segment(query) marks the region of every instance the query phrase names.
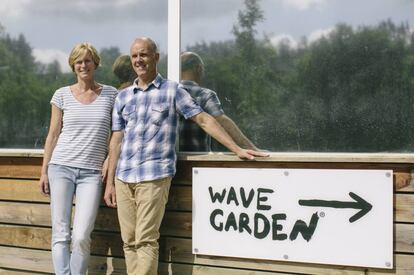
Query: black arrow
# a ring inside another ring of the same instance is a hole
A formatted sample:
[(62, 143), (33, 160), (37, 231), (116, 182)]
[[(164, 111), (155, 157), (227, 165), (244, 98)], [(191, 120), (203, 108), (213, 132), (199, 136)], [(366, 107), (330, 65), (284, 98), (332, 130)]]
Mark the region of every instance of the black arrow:
[(354, 215), (348, 220), (352, 223), (356, 221), (362, 217), (366, 214), (372, 209), (372, 205), (354, 193), (350, 191), (349, 195), (354, 201), (345, 202), (343, 201), (336, 201), (314, 200), (298, 200), (299, 205), (304, 206), (320, 207), (343, 208), (348, 208), (359, 209), (361, 210)]

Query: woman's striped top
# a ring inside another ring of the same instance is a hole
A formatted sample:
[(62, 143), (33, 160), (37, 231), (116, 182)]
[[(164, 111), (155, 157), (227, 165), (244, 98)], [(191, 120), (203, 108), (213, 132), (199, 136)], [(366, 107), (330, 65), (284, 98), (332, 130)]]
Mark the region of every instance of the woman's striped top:
[(86, 104), (80, 103), (73, 95), (69, 86), (63, 87), (57, 90), (51, 99), (51, 103), (63, 111), (62, 129), (56, 145), (54, 149), (50, 163), (64, 165), (79, 168), (101, 170), (104, 161), (108, 151), (108, 142), (110, 133), (111, 121), (111, 114), (117, 91), (114, 87), (103, 85), (101, 93), (92, 103)]

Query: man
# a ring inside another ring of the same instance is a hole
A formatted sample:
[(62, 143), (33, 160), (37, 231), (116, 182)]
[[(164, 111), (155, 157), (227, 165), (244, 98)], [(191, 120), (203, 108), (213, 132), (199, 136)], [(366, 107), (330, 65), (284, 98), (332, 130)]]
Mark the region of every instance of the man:
[[(204, 64), (200, 56), (192, 52), (184, 52), (181, 56), (181, 84), (202, 108), (206, 112), (215, 118), (218, 122), (238, 145), (243, 148), (257, 150), (256, 146), (245, 136), (233, 121), (229, 117), (225, 115), (220, 102), (215, 92), (206, 88), (198, 86), (201, 82), (204, 72)], [(209, 135), (194, 122), (191, 120), (185, 120), (182, 116), (180, 120), (179, 151), (199, 151), (197, 152), (211, 151), (211, 139)]]
[(124, 54), (126, 55), (121, 55), (117, 57), (113, 64), (112, 69), (113, 72), (115, 76), (119, 79), (120, 83), (120, 85), (118, 89), (121, 90), (133, 84), (133, 82), (136, 78), (136, 74), (132, 67), (131, 61), (129, 55)]
[(175, 146), (176, 136), (179, 114), (194, 121), (220, 142), (243, 159), (252, 159), (256, 156), (266, 156), (265, 153), (240, 148), (212, 117), (203, 111), (185, 90), (179, 87), (177, 83), (162, 78), (157, 72), (157, 63), (159, 59), (159, 54), (155, 42), (149, 38), (142, 37), (136, 39), (133, 43), (130, 51), (132, 65), (138, 77), (131, 86), (119, 92), (114, 106), (113, 115), (112, 135), (110, 143), (108, 178), (104, 198), (108, 206), (117, 207), (128, 274), (157, 274), (158, 262), (158, 248), (159, 228), (163, 217), (168, 195), (171, 179), (175, 173), (175, 163), (176, 159)]

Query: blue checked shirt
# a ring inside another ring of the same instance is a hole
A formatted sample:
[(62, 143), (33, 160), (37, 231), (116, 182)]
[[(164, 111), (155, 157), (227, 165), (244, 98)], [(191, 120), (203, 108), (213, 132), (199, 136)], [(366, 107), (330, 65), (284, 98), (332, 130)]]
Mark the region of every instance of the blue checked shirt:
[(124, 135), (121, 147), (121, 151), (116, 173), (117, 178), (125, 182), (132, 183), (138, 183), (143, 181), (154, 180), (174, 175), (176, 158), (175, 145), (177, 136), (179, 115), (183, 116), (187, 119), (192, 117), (203, 111), (188, 93), (175, 82), (164, 79), (158, 74), (145, 91), (141, 89), (135, 84), (119, 92), (115, 102), (112, 117), (112, 131), (119, 131), (124, 130)]
[[(211, 151), (211, 137), (192, 120), (186, 120), (181, 117), (180, 119), (179, 142), (179, 150), (182, 151), (199, 151), (197, 152)], [(202, 108), (207, 113), (214, 117), (217, 117), (224, 114), (221, 104), (215, 92), (209, 89), (199, 86), (195, 81), (184, 80), (180, 83)]]

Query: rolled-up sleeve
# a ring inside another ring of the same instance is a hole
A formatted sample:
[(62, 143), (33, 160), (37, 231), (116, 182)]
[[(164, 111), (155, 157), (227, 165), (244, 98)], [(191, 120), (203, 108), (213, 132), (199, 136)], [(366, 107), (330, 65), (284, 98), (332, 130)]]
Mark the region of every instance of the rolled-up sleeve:
[(188, 119), (202, 112), (203, 112), (203, 110), (195, 101), (188, 92), (184, 89), (180, 87), (177, 88), (176, 97), (176, 103), (175, 101), (177, 111), (186, 119)]
[(125, 121), (122, 116), (122, 105), (123, 105), (121, 101), (121, 94), (117, 94), (119, 95), (116, 97), (112, 113), (112, 131), (119, 131), (124, 129), (125, 127)]

